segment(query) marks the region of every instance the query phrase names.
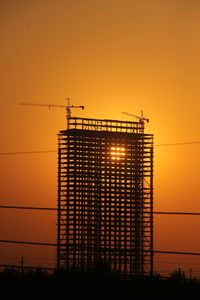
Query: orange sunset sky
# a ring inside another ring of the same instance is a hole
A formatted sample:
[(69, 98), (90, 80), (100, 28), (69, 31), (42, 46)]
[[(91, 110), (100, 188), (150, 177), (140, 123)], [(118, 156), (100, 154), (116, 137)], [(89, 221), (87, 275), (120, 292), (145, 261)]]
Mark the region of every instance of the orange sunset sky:
[[(1, 205), (14, 205), (56, 207), (57, 187), (57, 153), (42, 154), (1, 155), (6, 152), (49, 150), (57, 150), (57, 133), (66, 127), (65, 110), (58, 108), (51, 109), (40, 107), (18, 106), (20, 102), (65, 104), (65, 97), (71, 97), (73, 105), (85, 105), (85, 111), (73, 110), (73, 115), (82, 117), (129, 120), (133, 119), (122, 114), (123, 111), (139, 115), (141, 108), (150, 120), (146, 127), (146, 132), (155, 134), (155, 145), (172, 143), (200, 141), (200, 24), (200, 2), (196, 0), (66, 0), (0, 0), (0, 34), (1, 38), (0, 75), (1, 95), (0, 120), (1, 124), (0, 139), (0, 165)], [(154, 179), (155, 211), (171, 211), (200, 212), (200, 202), (199, 179), (200, 161), (199, 156), (200, 144), (191, 145), (155, 147), (155, 174)], [(0, 209), (0, 239), (21, 240), (56, 243), (56, 212), (26, 211)], [(155, 215), (155, 250), (188, 251), (200, 252), (200, 241), (199, 236), (200, 216), (161, 216)], [(52, 247), (27, 246), (7, 244), (0, 244), (0, 263), (18, 263), (20, 257), (24, 256), (26, 265), (37, 265), (54, 266), (56, 250)], [(200, 261), (199, 257), (164, 255), (155, 255), (156, 270), (173, 270), (177, 265), (187, 271), (191, 268), (200, 271)]]

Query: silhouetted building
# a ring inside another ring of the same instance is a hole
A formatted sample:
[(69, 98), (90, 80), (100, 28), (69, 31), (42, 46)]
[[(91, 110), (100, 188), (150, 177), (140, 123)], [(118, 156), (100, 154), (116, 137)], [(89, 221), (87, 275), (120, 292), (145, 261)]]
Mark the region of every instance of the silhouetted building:
[(69, 129), (59, 132), (58, 159), (58, 233), (57, 266), (68, 269), (85, 270), (92, 269), (99, 264), (106, 266), (112, 271), (130, 277), (144, 275), (151, 275), (153, 271), (153, 135), (144, 133), (144, 121), (133, 122), (79, 118), (69, 118)]

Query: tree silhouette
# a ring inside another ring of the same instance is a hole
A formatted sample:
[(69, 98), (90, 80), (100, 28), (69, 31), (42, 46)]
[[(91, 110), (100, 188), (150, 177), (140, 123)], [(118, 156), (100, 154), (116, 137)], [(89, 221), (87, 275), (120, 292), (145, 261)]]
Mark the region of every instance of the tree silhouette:
[(182, 281), (186, 281), (187, 279), (185, 275), (185, 272), (183, 271), (179, 268), (178, 269), (169, 274), (170, 275), (169, 279), (174, 280), (180, 282)]

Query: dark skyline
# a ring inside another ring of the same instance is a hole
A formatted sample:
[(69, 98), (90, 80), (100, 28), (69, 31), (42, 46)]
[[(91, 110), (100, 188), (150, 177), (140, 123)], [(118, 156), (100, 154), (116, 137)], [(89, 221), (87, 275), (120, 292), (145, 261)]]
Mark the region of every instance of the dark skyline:
[[(200, 4), (196, 1), (165, 0), (157, 1), (122, 1), (118, 0), (96, 1), (45, 0), (39, 1), (12, 0), (0, 2), (0, 15), (2, 43), (1, 59), (1, 96), (0, 125), (1, 153), (10, 152), (44, 151), (57, 149), (57, 135), (59, 131), (66, 128), (65, 113), (62, 109), (50, 109), (35, 107), (20, 107), (18, 103), (25, 102), (65, 104), (65, 98), (70, 97), (74, 105), (85, 105), (85, 110), (73, 112), (75, 116), (83, 117), (116, 119), (132, 121), (132, 118), (121, 113), (126, 112), (138, 115), (143, 108), (145, 117), (151, 119), (145, 130), (155, 135), (155, 144), (182, 143), (190, 141), (199, 141), (199, 113), (200, 109), (199, 94), (199, 56)], [(1, 173), (1, 205), (55, 207), (57, 198), (57, 153), (50, 152), (45, 154), (17, 155), (0, 155)], [(155, 170), (154, 183), (155, 211), (200, 211), (199, 198), (199, 144), (176, 147), (155, 147)], [(54, 243), (56, 235), (56, 217), (54, 213), (45, 211), (25, 212), (0, 209), (1, 238), (13, 240), (29, 240)], [(200, 252), (199, 233), (200, 221), (198, 216), (155, 215), (155, 248), (176, 251)], [(52, 249), (4, 245), (0, 244), (0, 255), (3, 262), (17, 263), (23, 255), (27, 264), (47, 263), (53, 265), (56, 252)], [(157, 269), (175, 269), (180, 261), (188, 272), (191, 265), (198, 269), (199, 259), (192, 257), (182, 257), (157, 256)], [(172, 266), (167, 263), (173, 262)]]

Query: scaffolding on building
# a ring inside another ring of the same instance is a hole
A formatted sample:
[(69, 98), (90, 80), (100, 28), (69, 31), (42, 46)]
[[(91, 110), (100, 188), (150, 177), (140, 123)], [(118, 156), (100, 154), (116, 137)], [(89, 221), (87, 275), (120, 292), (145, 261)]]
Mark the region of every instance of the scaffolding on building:
[(112, 272), (129, 277), (152, 275), (153, 271), (153, 135), (144, 133), (144, 121), (135, 122), (81, 118), (73, 118), (68, 119), (69, 125), (67, 130), (60, 131), (58, 138), (58, 205), (57, 268), (74, 269), (82, 271), (95, 269), (99, 265), (103, 266)]

